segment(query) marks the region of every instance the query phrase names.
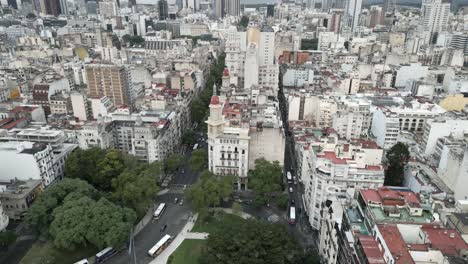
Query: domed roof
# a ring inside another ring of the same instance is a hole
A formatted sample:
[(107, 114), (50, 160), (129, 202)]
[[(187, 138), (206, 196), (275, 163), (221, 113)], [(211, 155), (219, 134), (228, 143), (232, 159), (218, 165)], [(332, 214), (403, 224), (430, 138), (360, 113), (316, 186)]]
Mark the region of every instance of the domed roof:
[(220, 104), (219, 99), (219, 97), (215, 95), (211, 97), (211, 99), (210, 104), (212, 105), (216, 105)]
[(229, 76), (229, 69), (227, 68), (225, 68), (223, 72), (223, 76)]

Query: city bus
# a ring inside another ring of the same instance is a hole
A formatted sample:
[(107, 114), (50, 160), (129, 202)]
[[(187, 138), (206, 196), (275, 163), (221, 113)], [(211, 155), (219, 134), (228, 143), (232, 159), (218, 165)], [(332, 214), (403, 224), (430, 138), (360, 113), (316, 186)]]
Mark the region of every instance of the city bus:
[(81, 260), (77, 262), (73, 263), (76, 264), (89, 264), (88, 260), (86, 259), (82, 259), (84, 260)]
[(287, 173), (287, 179), (288, 183), (291, 183), (293, 179), (292, 180), (292, 176), (290, 172), (288, 170)]
[(161, 203), (158, 207), (154, 213), (154, 217), (155, 219), (159, 219), (162, 215), (166, 208), (166, 204), (165, 203)]
[(111, 247), (107, 247), (99, 252), (95, 255), (96, 259), (95, 263), (99, 264), (102, 263), (103, 263), (113, 256), (113, 255), (117, 253), (117, 251)]
[(160, 241), (158, 241), (156, 245), (151, 248), (148, 252), (148, 255), (152, 257), (156, 257), (158, 255), (171, 243), (172, 239), (172, 237), (171, 236), (166, 234)]
[(196, 150), (198, 147), (198, 143), (196, 143), (193, 148), (193, 150)]
[(289, 224), (293, 225), (294, 223), (295, 225), (296, 219), (296, 212), (295, 207), (290, 207), (289, 220)]

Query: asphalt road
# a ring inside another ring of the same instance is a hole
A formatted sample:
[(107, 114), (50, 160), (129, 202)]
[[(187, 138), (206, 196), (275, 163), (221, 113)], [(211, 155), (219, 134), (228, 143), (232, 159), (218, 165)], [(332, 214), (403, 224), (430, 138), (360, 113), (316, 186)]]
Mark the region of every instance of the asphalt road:
[[(177, 190), (170, 190), (168, 194), (161, 195), (159, 200), (162, 202), (166, 202), (167, 207), (161, 218), (158, 220), (154, 220), (146, 225), (140, 233), (134, 239), (136, 254), (137, 264), (148, 264), (152, 259), (147, 253), (149, 249), (153, 247), (166, 233), (172, 236), (176, 236), (181, 230), (190, 216), (192, 215), (189, 206), (184, 203), (184, 205), (174, 204), (174, 200), (176, 197), (180, 200), (184, 195), (176, 189)], [(115, 264), (130, 264), (134, 263), (131, 255), (129, 255), (127, 250), (123, 250), (118, 254), (113, 257), (106, 263)], [(164, 232), (159, 231), (163, 225), (168, 225)]]

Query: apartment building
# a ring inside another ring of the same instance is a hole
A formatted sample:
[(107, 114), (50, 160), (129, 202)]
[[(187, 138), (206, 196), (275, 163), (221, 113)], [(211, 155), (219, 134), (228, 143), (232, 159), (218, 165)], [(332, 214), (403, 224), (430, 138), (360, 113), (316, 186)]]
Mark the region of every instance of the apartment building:
[(108, 64), (88, 64), (85, 69), (86, 71), (88, 90), (87, 90), (89, 97), (98, 97), (107, 96), (113, 101), (115, 105), (127, 105), (131, 104), (130, 99), (130, 87), (129, 78), (130, 72), (123, 66), (114, 65)]
[(337, 105), (337, 111), (333, 118), (333, 124), (332, 126), (336, 131), (340, 137), (349, 140), (353, 138), (359, 138), (362, 136), (367, 136), (368, 132), (371, 127), (372, 117), (370, 110), (371, 103), (364, 99), (360, 99), (352, 100), (354, 99), (345, 100), (348, 98), (342, 98)]
[(320, 213), (321, 205), (326, 199), (327, 193), (348, 193), (353, 196), (355, 190), (370, 188), (377, 188), (383, 185), (384, 177), (384, 172), (381, 163), (383, 151), (376, 143), (372, 141), (359, 140), (348, 144), (337, 143), (335, 144), (321, 144), (309, 147), (309, 155), (307, 158), (307, 163), (301, 166), (307, 166), (308, 175), (302, 175), (305, 191), (303, 198), (305, 204), (304, 208), (313, 229), (320, 230), (321, 218)]

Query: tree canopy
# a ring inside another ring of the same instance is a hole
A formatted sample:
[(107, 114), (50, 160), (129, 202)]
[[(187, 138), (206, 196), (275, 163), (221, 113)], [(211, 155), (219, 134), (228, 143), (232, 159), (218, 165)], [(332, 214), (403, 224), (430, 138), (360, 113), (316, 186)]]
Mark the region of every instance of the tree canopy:
[(63, 249), (72, 250), (90, 243), (99, 248), (107, 246), (115, 246), (124, 241), (128, 236), (130, 230), (136, 220), (136, 214), (132, 209), (120, 207), (116, 205), (104, 198), (99, 198), (99, 193), (94, 187), (82, 180), (78, 179), (67, 179), (67, 178), (48, 188), (48, 189), (39, 196), (29, 209), (25, 219), (27, 224), (35, 229), (45, 236), (52, 238), (55, 246)]
[(65, 179), (50, 187), (37, 198), (28, 210), (25, 220), (28, 225), (32, 226), (43, 235), (48, 235), (49, 227), (50, 223), (54, 220), (52, 212), (58, 207), (62, 206), (66, 197), (68, 196), (73, 197), (82, 197), (84, 196), (94, 198), (98, 196), (98, 191), (92, 186), (83, 180), (75, 179)]
[(247, 28), (247, 27), (249, 23), (249, 17), (244, 15), (245, 16), (242, 16), (240, 21), (238, 25), (239, 25), (239, 27), (243, 29)]
[(267, 195), (277, 191), (281, 191), (282, 175), (282, 169), (278, 161), (272, 162), (266, 161), (264, 158), (255, 160), (255, 168), (249, 172), (249, 186), (255, 191), (257, 195)]
[(197, 149), (192, 152), (192, 155), (190, 160), (190, 164), (191, 170), (195, 172), (199, 172), (203, 170), (207, 165), (208, 161), (208, 154), (206, 150), (204, 149)]
[(201, 264), (213, 264), (218, 263), (235, 264), (249, 264), (253, 263), (260, 264), (270, 264), (301, 263), (298, 262), (302, 255), (296, 242), (290, 238), (284, 227), (276, 224), (270, 224), (255, 220), (244, 220), (242, 221), (229, 221), (229, 223), (222, 223), (208, 236), (206, 249), (203, 253), (201, 259)]
[(184, 158), (182, 155), (175, 153), (173, 153), (166, 158), (165, 163), (164, 161), (166, 171), (170, 173), (173, 173), (179, 169), (184, 163)]
[(232, 194), (234, 178), (230, 176), (223, 176), (219, 177), (214, 175), (210, 172), (206, 170), (202, 174), (198, 182), (186, 190), (185, 195), (186, 199), (191, 202), (194, 208), (197, 212), (201, 212), (210, 207), (214, 207), (220, 205), (222, 199), (228, 197)]
[(197, 137), (196, 139), (196, 134), (193, 130), (189, 129), (182, 134), (182, 144), (190, 145), (194, 145), (196, 143)]
[(385, 180), (384, 185), (393, 186), (403, 186), (404, 178), (404, 168), (407, 163), (409, 159), (410, 155), (408, 148), (404, 143), (398, 142), (388, 151), (386, 155), (387, 163), (387, 168), (385, 172)]

